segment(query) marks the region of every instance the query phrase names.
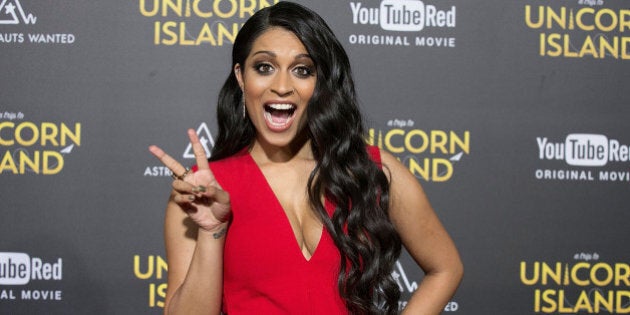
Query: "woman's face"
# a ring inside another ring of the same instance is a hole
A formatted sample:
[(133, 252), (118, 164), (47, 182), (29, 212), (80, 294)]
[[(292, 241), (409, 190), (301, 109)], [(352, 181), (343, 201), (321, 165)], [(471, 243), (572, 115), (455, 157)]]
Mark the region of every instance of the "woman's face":
[(314, 63), (300, 40), (291, 32), (279, 27), (274, 27), (264, 32), (254, 41), (251, 51), (247, 57), (244, 65), (237, 64), (234, 69), (239, 84), (244, 94), (244, 99), (249, 117), (257, 130), (257, 140), (262, 144), (283, 147), (288, 145), (304, 127), (306, 122), (306, 108), (315, 88), (317, 76)]

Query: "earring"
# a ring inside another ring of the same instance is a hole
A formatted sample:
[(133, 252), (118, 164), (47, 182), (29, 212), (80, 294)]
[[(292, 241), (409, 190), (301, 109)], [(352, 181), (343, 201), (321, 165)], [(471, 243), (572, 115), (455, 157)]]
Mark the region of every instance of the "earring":
[(246, 117), (247, 112), (246, 114), (246, 112), (245, 97), (243, 93), (241, 100), (242, 108), (243, 108), (242, 113), (242, 118), (245, 119)]

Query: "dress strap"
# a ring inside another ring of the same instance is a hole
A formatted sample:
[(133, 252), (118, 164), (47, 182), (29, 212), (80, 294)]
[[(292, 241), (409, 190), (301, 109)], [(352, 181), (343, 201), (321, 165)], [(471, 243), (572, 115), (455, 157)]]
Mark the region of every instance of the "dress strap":
[(370, 145), (366, 146), (366, 151), (367, 149), (368, 153), (377, 166), (379, 166), (379, 168), (382, 168), (382, 164), (381, 159), (380, 150), (377, 146), (373, 146)]

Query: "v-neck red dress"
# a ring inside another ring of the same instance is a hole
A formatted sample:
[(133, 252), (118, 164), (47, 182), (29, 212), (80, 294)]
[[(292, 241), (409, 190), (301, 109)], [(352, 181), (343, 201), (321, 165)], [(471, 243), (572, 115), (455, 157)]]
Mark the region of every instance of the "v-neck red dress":
[[(254, 314), (349, 314), (338, 292), (337, 279), (339, 271), (340, 254), (328, 232), (324, 227), (320, 240), (312, 256), (308, 261), (302, 254), (285, 213), (263, 174), (246, 149), (233, 156), (219, 161), (210, 162), (210, 167), (217, 180), (224, 190), (230, 193), (232, 212), (232, 221), (229, 227), (224, 246), (223, 312), (229, 315)], [(380, 156), (377, 148), (370, 147), (369, 151), (373, 159), (380, 164)], [(326, 200), (325, 206), (330, 216), (334, 210), (335, 205)]]

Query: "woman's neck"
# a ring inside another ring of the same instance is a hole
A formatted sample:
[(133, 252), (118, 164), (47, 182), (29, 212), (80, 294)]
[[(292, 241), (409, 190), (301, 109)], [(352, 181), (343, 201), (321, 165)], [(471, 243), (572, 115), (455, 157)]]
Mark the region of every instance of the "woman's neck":
[(311, 147), (310, 140), (304, 141), (293, 141), (290, 145), (281, 147), (271, 145), (255, 140), (253, 145), (250, 150), (250, 153), (255, 160), (260, 164), (265, 163), (284, 163), (296, 160), (312, 160), (314, 159)]

